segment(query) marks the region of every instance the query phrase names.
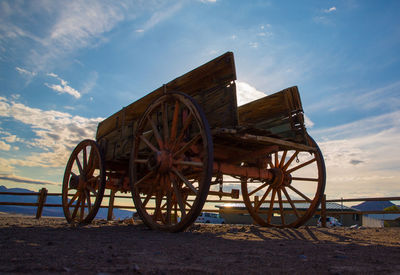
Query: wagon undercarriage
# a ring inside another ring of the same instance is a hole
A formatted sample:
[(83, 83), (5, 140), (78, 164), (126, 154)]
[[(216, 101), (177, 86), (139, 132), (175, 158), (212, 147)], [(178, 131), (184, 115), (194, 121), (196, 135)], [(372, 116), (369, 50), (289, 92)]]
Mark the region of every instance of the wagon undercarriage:
[[(174, 232), (182, 231), (195, 221), (202, 209), (208, 195), (227, 196), (239, 199), (239, 191), (234, 189), (230, 192), (210, 191), (210, 185), (216, 184), (223, 185), (226, 178), (233, 177), (241, 181), (241, 197), (254, 221), (262, 226), (295, 227), (302, 225), (313, 215), (320, 202), (325, 186), (325, 169), (322, 155), (315, 141), (306, 133), (299, 95), (296, 86), (238, 108), (236, 104), (235, 76), (232, 52), (228, 53), (173, 81), (120, 111), (99, 125), (96, 141), (85, 140), (79, 144), (73, 152), (67, 165), (63, 185), (63, 201), (65, 216), (69, 222), (76, 220), (87, 224), (94, 218), (100, 205), (105, 189), (125, 192), (130, 191), (138, 214), (148, 227)], [(298, 207), (300, 201), (308, 207)]]

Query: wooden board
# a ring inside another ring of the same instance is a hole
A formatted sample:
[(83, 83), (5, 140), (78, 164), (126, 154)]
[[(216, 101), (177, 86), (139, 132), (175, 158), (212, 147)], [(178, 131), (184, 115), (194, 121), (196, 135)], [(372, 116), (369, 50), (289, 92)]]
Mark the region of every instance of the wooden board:
[(238, 113), (239, 125), (249, 129), (252, 128), (266, 131), (267, 135), (273, 136), (288, 140), (305, 144), (305, 132), (303, 110), (297, 86), (294, 86), (244, 105), (238, 108)]
[[(224, 114), (224, 120), (228, 127), (237, 125), (237, 114), (236, 91), (234, 87), (228, 90), (224, 88), (236, 79), (236, 74), (234, 62), (234, 57), (232, 52), (228, 52), (211, 61), (179, 77), (164, 85), (131, 104), (103, 121), (99, 123), (97, 131), (96, 138), (98, 140), (115, 130), (138, 119), (150, 104), (157, 98), (161, 96), (164, 92), (177, 91), (183, 92), (196, 98), (205, 111), (212, 128), (214, 120), (218, 127), (221, 122), (211, 116), (219, 116), (214, 112), (216, 106), (219, 111), (226, 108), (229, 110), (229, 114)], [(223, 101), (226, 106), (220, 106), (219, 100), (227, 96), (230, 98)], [(224, 93), (222, 96), (215, 92), (219, 87)], [(211, 99), (209, 92), (214, 95)]]

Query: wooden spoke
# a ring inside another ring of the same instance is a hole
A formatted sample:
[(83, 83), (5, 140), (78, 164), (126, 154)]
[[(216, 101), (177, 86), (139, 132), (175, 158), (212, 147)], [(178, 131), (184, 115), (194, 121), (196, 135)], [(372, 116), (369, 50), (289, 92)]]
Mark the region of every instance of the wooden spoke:
[(86, 173), (87, 169), (87, 147), (84, 147), (83, 150), (83, 169)]
[(174, 177), (170, 177), (170, 179), (172, 183), (175, 196), (177, 200), (178, 205), (181, 212), (182, 217), (185, 217), (186, 215), (185, 205), (184, 202), (181, 191), (180, 190), (176, 182), (173, 178)]
[(179, 118), (180, 104), (178, 100), (176, 100), (174, 110), (172, 123), (171, 130), (170, 138), (170, 142), (175, 141), (175, 140), (177, 133), (178, 122)]
[(81, 222), (84, 218), (85, 206), (85, 201), (86, 199), (84, 191), (82, 194), (81, 202), (80, 215), (79, 219)]
[(255, 213), (256, 211), (257, 213), (259, 209), (262, 204), (266, 199), (268, 195), (272, 189), (272, 186), (270, 185), (261, 199), (258, 204), (254, 206)]
[(76, 156), (75, 161), (78, 167), (79, 171), (79, 172), (82, 176), (83, 173), (83, 169), (78, 157), (79, 156)]
[(286, 171), (286, 170), (292, 162), (297, 156), (299, 153), (299, 151), (296, 151), (291, 157), (287, 163), (281, 168), (285, 171)]
[(152, 196), (152, 193), (151, 193), (147, 194), (147, 195), (142, 203), (143, 207), (146, 207), (147, 204), (150, 200)]
[(76, 204), (72, 215), (72, 219), (76, 219), (75, 218), (80, 207), (81, 202), (82, 200), (82, 196), (80, 192), (78, 200)]
[(283, 152), (279, 166), (280, 167), (282, 168), (287, 154), (287, 150), (283, 150), (285, 151)]
[(190, 161), (175, 161), (172, 163), (180, 165), (192, 166), (199, 167), (203, 167), (204, 164), (202, 162)]
[(282, 200), (281, 191), (279, 188), (277, 191), (279, 203), (279, 208), (280, 212), (281, 220), (282, 225), (285, 225), (284, 213)]
[(174, 159), (175, 158), (181, 155), (187, 151), (191, 146), (201, 138), (201, 135), (199, 134), (195, 136), (188, 142), (179, 150), (173, 154)]
[(271, 220), (273, 213), (274, 200), (275, 200), (276, 189), (273, 189), (270, 202), (270, 205), (267, 217), (267, 222), (270, 223), (271, 221)]
[(154, 123), (154, 122), (151, 117), (148, 117), (148, 121), (149, 121), (153, 131), (153, 133), (157, 141), (159, 148), (162, 149), (164, 148), (164, 144), (161, 137), (160, 133), (158, 131), (157, 127)]
[(157, 153), (158, 152), (160, 151), (149, 141), (148, 140), (144, 135), (141, 135), (140, 138), (152, 151)]
[(78, 192), (76, 192), (69, 202), (68, 205), (68, 207), (72, 207), (71, 206), (76, 199), (80, 194), (79, 190)]
[(279, 167), (279, 163), (278, 152), (277, 152), (274, 154), (275, 158), (275, 167)]
[(92, 208), (91, 202), (91, 198), (89, 190), (85, 190), (85, 195), (87, 199), (88, 207), (88, 211), (90, 212)]
[(166, 204), (167, 204), (166, 215), (166, 224), (171, 224), (171, 219), (172, 215), (171, 217), (172, 207), (172, 195), (170, 191), (168, 191), (166, 195), (166, 201), (167, 199)]
[(162, 103), (162, 116), (163, 130), (164, 142), (166, 142), (167, 143), (169, 139), (168, 119), (168, 112), (167, 114), (168, 107), (166, 101), (163, 105)]
[(285, 172), (287, 173), (291, 173), (297, 170), (310, 164), (316, 161), (316, 160), (315, 156), (314, 158), (302, 164), (292, 168), (289, 170)]
[(161, 211), (162, 195), (161, 191), (158, 191), (156, 195), (156, 204), (154, 212), (154, 216), (153, 217), (154, 221), (157, 221), (159, 216), (162, 216)]
[(290, 197), (285, 188), (284, 186), (282, 189), (282, 190), (286, 197), (294, 212), (298, 219), (299, 217), (300, 219), (300, 216), (295, 205), (292, 201)]
[(271, 183), (265, 183), (263, 184), (254, 190), (247, 194), (250, 196), (254, 194), (265, 187)]
[(153, 176), (155, 172), (153, 171), (151, 171), (149, 172), (139, 180), (136, 182), (134, 184), (135, 188), (137, 186), (142, 182), (146, 180), (152, 176), (152, 174)]
[(185, 178), (179, 171), (174, 168), (170, 169), (184, 182), (186, 186), (190, 188), (193, 192), (193, 193), (197, 195), (198, 190), (188, 181), (189, 180)]
[(188, 117), (185, 120), (182, 128), (180, 132), (180, 134), (177, 139), (175, 143), (176, 145), (180, 145), (179, 144), (182, 140), (184, 136), (186, 131), (187, 131), (188, 127), (192, 121), (193, 117), (192, 113), (190, 113)]
[(313, 201), (294, 187), (291, 185), (289, 185), (288, 188), (289, 188), (295, 192), (307, 201), (311, 203)]
[(318, 182), (319, 180), (318, 178), (314, 178), (298, 177), (293, 177), (291, 178), (293, 182), (293, 180), (302, 181), (313, 181)]

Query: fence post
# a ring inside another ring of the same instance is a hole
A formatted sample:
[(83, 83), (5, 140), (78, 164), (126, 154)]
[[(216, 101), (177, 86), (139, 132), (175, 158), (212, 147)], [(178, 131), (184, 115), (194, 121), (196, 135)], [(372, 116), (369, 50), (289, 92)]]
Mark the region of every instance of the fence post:
[(326, 195), (325, 193), (322, 197), (321, 206), (321, 226), (325, 228), (326, 226)]
[(108, 211), (107, 219), (108, 221), (112, 220), (113, 213), (114, 201), (116, 191), (112, 189), (110, 192), (110, 197)]
[(36, 219), (39, 219), (42, 215), (44, 205), (46, 201), (48, 190), (45, 188), (41, 188), (43, 189), (40, 189), (38, 197), (38, 204), (37, 208)]

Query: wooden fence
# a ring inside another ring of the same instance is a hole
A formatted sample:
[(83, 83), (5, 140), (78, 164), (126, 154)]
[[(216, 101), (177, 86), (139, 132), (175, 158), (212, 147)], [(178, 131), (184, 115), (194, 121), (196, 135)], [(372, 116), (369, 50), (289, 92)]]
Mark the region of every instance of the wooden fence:
[[(334, 202), (338, 203), (351, 202), (376, 201), (400, 201), (400, 197), (385, 197), (367, 198), (333, 199), (327, 200), (324, 194), (321, 204), (321, 210), (316, 212), (322, 216), (322, 226), (325, 227), (326, 218), (327, 214), (400, 214), (400, 211), (360, 211), (332, 210), (326, 210), (326, 202)], [(44, 207), (62, 207), (62, 204), (56, 204), (46, 203), (47, 196), (57, 196), (61, 197), (62, 193), (49, 193), (45, 187), (36, 192), (27, 193), (23, 192), (0, 192), (0, 195), (25, 196), (37, 196), (37, 203), (13, 202), (2, 202), (0, 196), (0, 205), (17, 206), (30, 206), (37, 207), (36, 218), (39, 219), (42, 215)], [(118, 195), (114, 192), (111, 192), (110, 195), (104, 195), (104, 197), (108, 197), (109, 201), (108, 205), (101, 205), (100, 208), (108, 208), (107, 216), (107, 220), (112, 220), (114, 208), (125, 209), (135, 209), (132, 201), (132, 206), (122, 205), (115, 205), (114, 203), (116, 198), (131, 198), (131, 195)], [(234, 200), (207, 199), (206, 203), (237, 203), (242, 201)], [(203, 208), (203, 212), (217, 212), (220, 210)], [(306, 201), (297, 200), (293, 202), (304, 202)], [(246, 210), (242, 211), (246, 213)]]

